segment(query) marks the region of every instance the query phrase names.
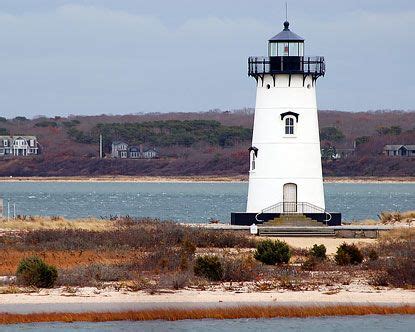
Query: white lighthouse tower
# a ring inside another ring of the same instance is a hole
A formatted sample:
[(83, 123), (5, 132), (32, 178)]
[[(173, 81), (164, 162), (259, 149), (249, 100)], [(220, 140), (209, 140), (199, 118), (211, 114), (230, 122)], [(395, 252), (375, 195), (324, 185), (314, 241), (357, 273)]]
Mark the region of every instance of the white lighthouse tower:
[(247, 213), (325, 213), (325, 204), (323, 184), (316, 96), (316, 80), (325, 74), (324, 57), (304, 57), (304, 39), (289, 30), (289, 22), (285, 21), (281, 32), (269, 40), (268, 49), (268, 57), (250, 57), (248, 63), (248, 74), (256, 79), (256, 103), (252, 144), (250, 151), (250, 165)]

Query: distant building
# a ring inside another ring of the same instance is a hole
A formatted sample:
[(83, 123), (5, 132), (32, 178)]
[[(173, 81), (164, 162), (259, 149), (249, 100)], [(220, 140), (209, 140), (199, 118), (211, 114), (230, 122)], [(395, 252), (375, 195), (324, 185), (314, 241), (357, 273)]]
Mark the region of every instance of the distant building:
[(130, 146), (126, 143), (121, 141), (115, 141), (112, 143), (111, 158), (134, 159), (151, 159), (158, 158), (159, 154), (157, 150), (153, 148), (144, 149), (142, 145), (138, 146)]
[(0, 156), (23, 156), (38, 155), (40, 151), (38, 142), (36, 136), (0, 136)]
[(114, 158), (127, 158), (128, 156), (128, 144), (124, 142), (120, 141), (114, 141), (112, 144), (111, 157)]
[(414, 156), (415, 158), (415, 145), (385, 145), (384, 150), (383, 148), (383, 153), (388, 156), (400, 156), (398, 157)]

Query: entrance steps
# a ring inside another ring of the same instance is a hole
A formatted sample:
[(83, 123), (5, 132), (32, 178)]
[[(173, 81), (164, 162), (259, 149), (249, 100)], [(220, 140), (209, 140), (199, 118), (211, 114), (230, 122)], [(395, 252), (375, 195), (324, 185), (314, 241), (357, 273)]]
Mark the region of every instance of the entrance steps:
[(321, 227), (325, 225), (320, 222), (318, 222), (308, 217), (307, 217), (303, 214), (281, 214), (280, 216), (268, 221), (263, 224), (263, 226), (293, 226), (302, 227), (306, 226), (315, 227)]
[(294, 214), (290, 213), (291, 214), (283, 214), (258, 226), (258, 235), (260, 236), (295, 237), (335, 237), (335, 229), (329, 228), (324, 224), (307, 217), (303, 214), (298, 213)]
[(317, 227), (270, 227), (258, 226), (258, 236), (277, 237), (335, 237), (335, 230), (331, 228), (327, 228), (323, 226)]

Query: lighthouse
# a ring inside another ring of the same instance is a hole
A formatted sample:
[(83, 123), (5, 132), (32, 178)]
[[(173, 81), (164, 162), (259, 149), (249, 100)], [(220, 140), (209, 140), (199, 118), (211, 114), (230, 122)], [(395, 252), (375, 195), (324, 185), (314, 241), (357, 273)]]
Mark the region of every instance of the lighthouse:
[(249, 152), (250, 163), (247, 207), (245, 213), (232, 213), (232, 224), (244, 224), (259, 223), (280, 215), (304, 215), (318, 221), (339, 223), (339, 213), (334, 217), (326, 211), (323, 182), (316, 96), (317, 79), (325, 75), (325, 61), (323, 56), (306, 56), (303, 38), (291, 31), (289, 22), (285, 21), (283, 30), (268, 41), (268, 57), (256, 56), (248, 58), (248, 75), (256, 80), (256, 102), (252, 142)]

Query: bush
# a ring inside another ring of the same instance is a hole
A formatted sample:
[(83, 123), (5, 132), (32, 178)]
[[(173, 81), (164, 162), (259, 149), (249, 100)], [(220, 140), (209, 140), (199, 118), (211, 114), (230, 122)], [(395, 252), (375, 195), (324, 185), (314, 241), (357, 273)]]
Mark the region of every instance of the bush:
[(222, 281), (232, 281), (236, 282), (245, 281), (251, 281), (255, 280), (260, 272), (260, 263), (253, 259), (251, 255), (245, 255), (241, 256), (226, 256), (222, 257), (220, 261), (223, 269), (223, 274)]
[(335, 260), (338, 265), (354, 265), (362, 263), (363, 259), (363, 256), (361, 252), (357, 247), (355, 244), (351, 244), (343, 243), (337, 249), (337, 251), (335, 255)]
[(277, 240), (276, 241), (266, 240), (258, 243), (254, 256), (254, 258), (268, 265), (272, 265), (284, 263), (288, 263), (291, 257), (290, 249), (286, 242)]
[(379, 259), (379, 255), (376, 250), (373, 249), (368, 252), (368, 257), (370, 261), (375, 261)]
[(18, 283), (27, 286), (35, 286), (41, 288), (52, 288), (56, 281), (58, 276), (57, 269), (53, 266), (47, 264), (41, 259), (35, 256), (23, 259), (22, 259), (19, 264), (16, 274), (17, 279)]
[(204, 277), (212, 281), (220, 281), (223, 276), (223, 268), (218, 256), (204, 255), (206, 256), (201, 256), (197, 258), (195, 263), (194, 270), (195, 275), (199, 276)]
[(318, 260), (322, 261), (326, 259), (326, 248), (324, 244), (318, 245), (316, 244), (315, 243), (311, 249), (310, 248), (309, 255), (317, 260)]

